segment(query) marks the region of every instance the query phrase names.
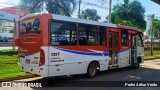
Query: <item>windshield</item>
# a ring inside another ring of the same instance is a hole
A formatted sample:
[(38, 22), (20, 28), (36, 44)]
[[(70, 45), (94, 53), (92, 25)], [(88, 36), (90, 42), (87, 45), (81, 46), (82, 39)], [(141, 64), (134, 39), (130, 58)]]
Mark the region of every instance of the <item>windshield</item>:
[(138, 45), (142, 47), (144, 47), (143, 40), (143, 34), (141, 33), (138, 34), (139, 38)]
[(21, 22), (20, 25), (20, 29), (21, 35), (25, 34), (32, 33), (40, 34), (40, 20), (38, 19), (29, 19), (31, 20), (26, 20)]

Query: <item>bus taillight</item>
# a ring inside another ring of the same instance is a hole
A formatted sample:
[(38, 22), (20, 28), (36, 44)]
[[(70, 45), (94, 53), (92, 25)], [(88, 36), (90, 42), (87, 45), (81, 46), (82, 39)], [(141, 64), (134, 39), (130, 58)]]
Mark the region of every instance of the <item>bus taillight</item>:
[(45, 64), (45, 57), (44, 50), (41, 49), (40, 52), (40, 61), (39, 66), (41, 66)]

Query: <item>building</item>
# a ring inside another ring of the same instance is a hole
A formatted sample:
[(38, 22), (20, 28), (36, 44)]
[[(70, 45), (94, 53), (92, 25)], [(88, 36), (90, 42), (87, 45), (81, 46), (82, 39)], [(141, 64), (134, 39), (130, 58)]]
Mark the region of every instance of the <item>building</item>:
[[(144, 42), (151, 42), (151, 37), (148, 36), (148, 32), (150, 28), (151, 22), (151, 17), (154, 15), (152, 14), (148, 15), (147, 16), (146, 29), (146, 31), (144, 33)], [(160, 5), (160, 0), (150, 0), (152, 1)], [(153, 37), (153, 42), (159, 42), (160, 40), (160, 39), (154, 39)]]
[(20, 16), (21, 17), (29, 14), (29, 10), (27, 9), (23, 10), (25, 11), (20, 11), (19, 7), (17, 6), (12, 6), (14, 7), (9, 7), (0, 9), (0, 12), (6, 12), (11, 14)]
[[(2, 41), (1, 39), (3, 38), (7, 39), (5, 38), (9, 39), (13, 39), (13, 33), (14, 31), (12, 30), (16, 29), (16, 35), (19, 35), (18, 34), (18, 27), (17, 29), (18, 25), (18, 22), (20, 18), (21, 17), (26, 15), (29, 14), (29, 10), (27, 9), (21, 12), (19, 10), (18, 6), (13, 6), (15, 7), (9, 7), (0, 9), (0, 41)], [(14, 27), (16, 24), (16, 28)], [(17, 36), (15, 36), (17, 37), (19, 36)]]

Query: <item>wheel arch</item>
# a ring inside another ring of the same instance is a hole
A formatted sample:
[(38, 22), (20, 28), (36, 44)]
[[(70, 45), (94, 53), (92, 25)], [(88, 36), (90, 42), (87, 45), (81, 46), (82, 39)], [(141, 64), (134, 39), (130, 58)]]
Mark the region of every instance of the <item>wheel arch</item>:
[(139, 63), (142, 63), (142, 57), (140, 55), (137, 59), (138, 64)]
[(100, 63), (96, 60), (91, 61), (88, 65), (87, 68), (88, 70), (89, 65), (94, 64), (98, 67), (99, 68), (97, 68), (99, 72), (100, 70)]

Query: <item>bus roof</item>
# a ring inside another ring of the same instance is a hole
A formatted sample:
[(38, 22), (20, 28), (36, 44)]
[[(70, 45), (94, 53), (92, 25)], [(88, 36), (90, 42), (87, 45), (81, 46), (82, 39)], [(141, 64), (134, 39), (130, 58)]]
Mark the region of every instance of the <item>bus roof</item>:
[(21, 20), (31, 17), (40, 15), (45, 14), (52, 15), (52, 16), (54, 20), (58, 20), (72, 22), (86, 24), (94, 25), (101, 26), (110, 27), (122, 29), (125, 29), (139, 31), (140, 32), (138, 29), (130, 26), (120, 25), (113, 24), (111, 23), (107, 23), (95, 21), (82, 19), (70, 17), (53, 14), (45, 13), (39, 14), (41, 13), (37, 13), (35, 14), (30, 14), (25, 16), (20, 19)]
[(82, 19), (70, 17), (58, 15), (52, 14), (54, 20), (59, 20), (72, 22), (79, 23), (81, 23), (93, 25), (103, 26), (112, 27), (116, 28), (117, 27), (116, 24), (106, 23), (94, 21)]
[(20, 20), (21, 20), (31, 17), (36, 16), (41, 14), (37, 13), (33, 13), (35, 14), (31, 14), (21, 17)]
[(132, 30), (139, 31), (139, 29), (135, 28), (136, 27), (122, 25), (117, 25), (117, 28), (123, 29)]

